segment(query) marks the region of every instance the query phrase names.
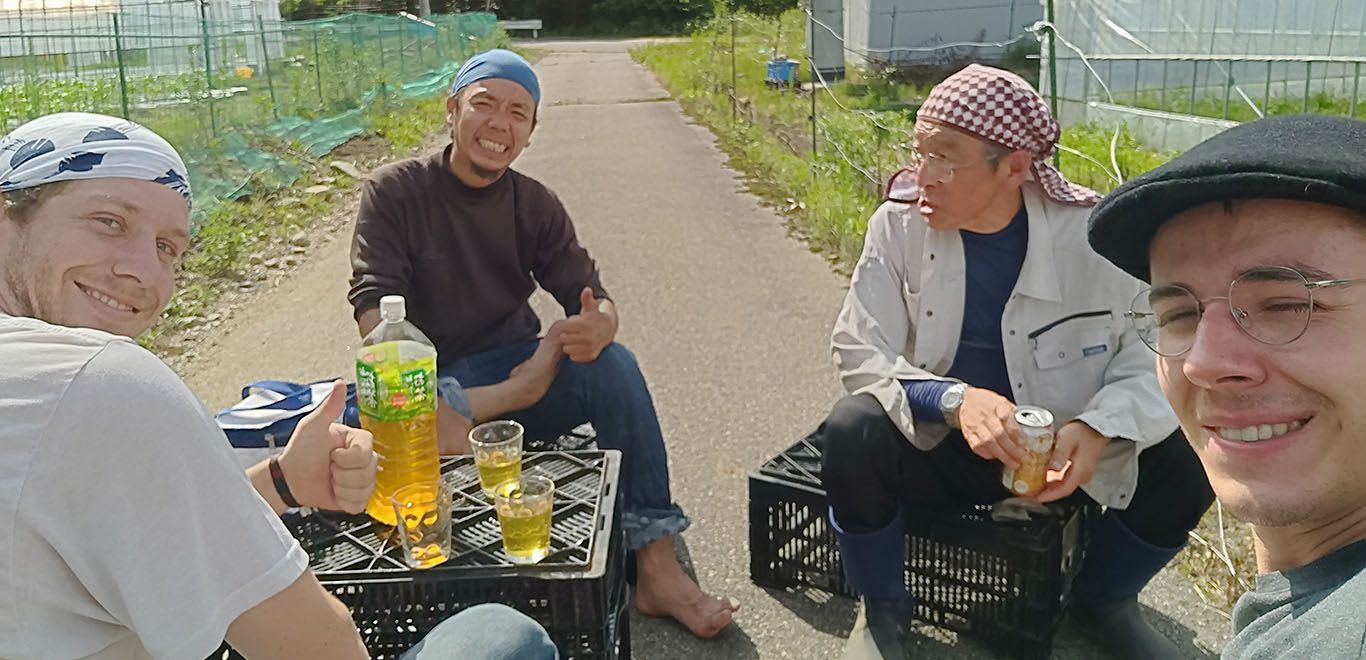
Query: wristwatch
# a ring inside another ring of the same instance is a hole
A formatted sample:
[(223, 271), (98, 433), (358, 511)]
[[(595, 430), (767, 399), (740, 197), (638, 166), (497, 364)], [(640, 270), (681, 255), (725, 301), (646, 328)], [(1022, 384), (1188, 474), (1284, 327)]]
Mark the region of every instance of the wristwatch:
[(969, 384), (960, 382), (953, 385), (942, 394), (939, 405), (947, 425), (951, 428), (955, 429), (959, 428), (958, 413), (963, 403), (965, 392), (969, 388)]

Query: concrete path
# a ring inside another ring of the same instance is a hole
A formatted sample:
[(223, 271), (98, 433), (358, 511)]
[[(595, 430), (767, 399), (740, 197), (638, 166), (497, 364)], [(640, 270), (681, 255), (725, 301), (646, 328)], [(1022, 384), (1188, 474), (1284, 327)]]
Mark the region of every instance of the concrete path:
[[(540, 125), (518, 167), (555, 189), (570, 210), (583, 241), (598, 261), (623, 317), (620, 340), (635, 351), (651, 384), (671, 454), (674, 496), (695, 520), (681, 550), (706, 590), (738, 598), (744, 605), (735, 626), (711, 642), (696, 641), (673, 623), (633, 616), (633, 657), (643, 660), (836, 658), (854, 618), (853, 602), (816, 593), (781, 593), (753, 587), (748, 578), (746, 475), (755, 467), (815, 427), (841, 393), (827, 350), (831, 325), (843, 298), (846, 280), (787, 232), (782, 218), (748, 193), (707, 130), (691, 123), (648, 71), (630, 61), (627, 42), (536, 42), (526, 44), (547, 51), (537, 65), (544, 91)], [(177, 367), (212, 408), (232, 402), (241, 384), (265, 377), (311, 379), (350, 373), (357, 340), (347, 301), (349, 227), (324, 244), (288, 280), (240, 308), (215, 343), (199, 349), (200, 359)], [(1169, 570), (1143, 596), (1162, 629), (1190, 646), (1191, 657), (1203, 657), (1226, 640), (1228, 622), (1199, 602), (1187, 581)], [(991, 658), (970, 642), (930, 629), (917, 638), (917, 658)], [(1056, 645), (1056, 658), (1093, 658), (1099, 655), (1064, 625)], [(537, 297), (537, 307), (547, 319), (561, 316), (547, 295)]]

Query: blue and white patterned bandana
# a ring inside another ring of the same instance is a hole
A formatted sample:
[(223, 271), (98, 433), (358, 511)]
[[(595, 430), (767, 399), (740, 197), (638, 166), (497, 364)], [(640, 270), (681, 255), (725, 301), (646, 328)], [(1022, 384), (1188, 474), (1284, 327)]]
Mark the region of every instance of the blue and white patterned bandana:
[(7, 192), (55, 182), (109, 178), (132, 178), (166, 185), (182, 195), (188, 205), (192, 199), (186, 166), (176, 150), (164, 139), (149, 129), (128, 120), (98, 114), (69, 112), (43, 116), (22, 125), (0, 140), (0, 192)]

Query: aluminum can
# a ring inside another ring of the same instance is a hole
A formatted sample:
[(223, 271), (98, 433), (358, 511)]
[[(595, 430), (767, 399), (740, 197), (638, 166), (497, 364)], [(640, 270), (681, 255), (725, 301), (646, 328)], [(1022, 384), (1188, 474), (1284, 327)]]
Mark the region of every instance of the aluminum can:
[(1050, 411), (1040, 407), (1021, 405), (1014, 409), (1014, 418), (1021, 430), (1028, 457), (1017, 470), (1007, 466), (1003, 468), (1002, 483), (1013, 495), (1023, 497), (1033, 497), (1042, 491), (1046, 482), (1046, 475), (1055, 440), (1054, 417)]

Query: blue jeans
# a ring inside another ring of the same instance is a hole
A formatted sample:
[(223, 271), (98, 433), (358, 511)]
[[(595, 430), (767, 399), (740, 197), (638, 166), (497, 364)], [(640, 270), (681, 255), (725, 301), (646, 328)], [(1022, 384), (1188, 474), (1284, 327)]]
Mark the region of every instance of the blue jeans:
[(420, 642), (401, 656), (401, 660), (558, 660), (558, 651), (545, 630), (536, 622), (512, 608), (499, 604), (484, 604), (468, 608), (452, 616), (439, 624)]
[[(662, 538), (677, 535), (689, 527), (689, 520), (671, 499), (666, 450), (652, 399), (634, 356), (624, 346), (613, 342), (591, 363), (581, 364), (565, 359), (546, 394), (536, 405), (504, 416), (521, 423), (530, 437), (551, 438), (565, 433), (586, 422), (594, 426), (599, 448), (621, 450), (623, 457), (620, 487), (623, 499), (622, 525), (626, 546), (634, 551)], [(462, 358), (439, 369), (438, 388), (444, 403), (469, 417), (470, 407), (462, 388), (489, 386), (507, 380), (512, 369), (532, 356), (539, 342), (530, 341), (504, 346)]]

